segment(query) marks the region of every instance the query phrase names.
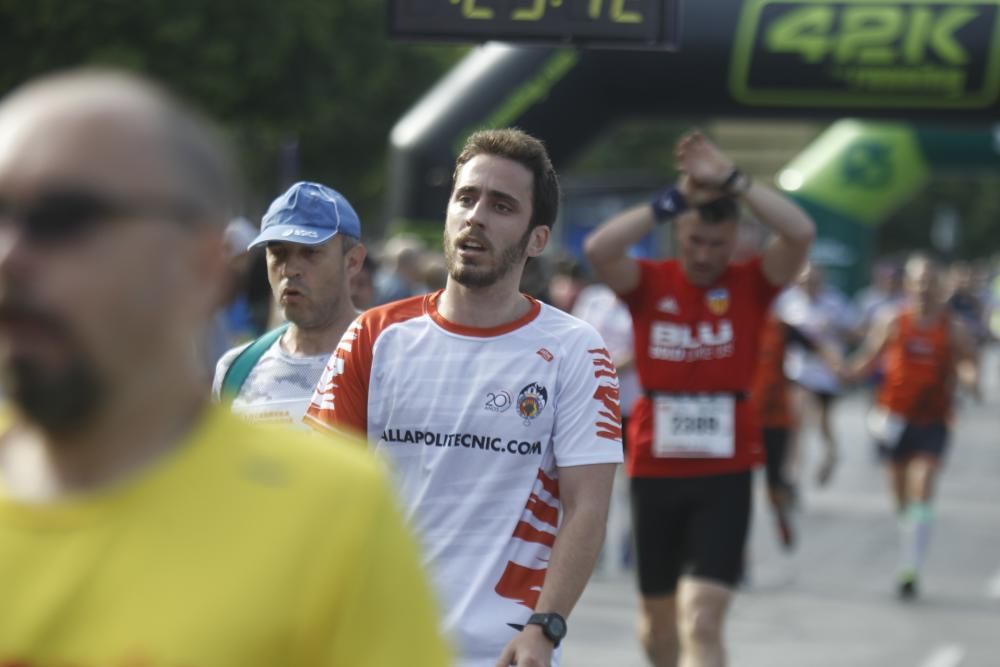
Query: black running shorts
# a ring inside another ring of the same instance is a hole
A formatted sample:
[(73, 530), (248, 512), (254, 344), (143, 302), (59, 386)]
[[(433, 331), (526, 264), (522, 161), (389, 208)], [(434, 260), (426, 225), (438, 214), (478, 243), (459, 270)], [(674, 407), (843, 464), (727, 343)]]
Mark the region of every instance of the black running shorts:
[(948, 445), (949, 429), (944, 423), (921, 425), (907, 424), (897, 444), (893, 447), (889, 447), (883, 444), (878, 445), (880, 458), (885, 461), (900, 462), (918, 455), (930, 456), (939, 459), (945, 455)]
[(632, 478), (631, 483), (631, 501), (640, 593), (647, 596), (674, 594), (681, 574), (712, 580), (733, 588), (741, 578), (752, 503), (750, 471), (736, 473), (688, 478)]

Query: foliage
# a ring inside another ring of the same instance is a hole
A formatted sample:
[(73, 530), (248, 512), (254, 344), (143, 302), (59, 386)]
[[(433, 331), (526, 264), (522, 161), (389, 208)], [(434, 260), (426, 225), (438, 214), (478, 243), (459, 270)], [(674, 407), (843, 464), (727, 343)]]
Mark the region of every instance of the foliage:
[(40, 73), (55, 69), (92, 64), (121, 66), (158, 78), (220, 119), (231, 130), (249, 185), (246, 213), (254, 217), (292, 177), (322, 181), (345, 193), (365, 219), (378, 214), (384, 190), (387, 137), (393, 123), (461, 53), (458, 48), (390, 43), (385, 34), (384, 3), (367, 0), (117, 0), (0, 0), (0, 90), (4, 91)]
[(953, 251), (942, 253), (957, 259), (973, 260), (987, 258), (1000, 252), (1000, 238), (995, 231), (1000, 220), (1000, 175), (972, 172), (965, 173), (936, 173), (926, 189), (891, 217), (879, 230), (879, 252), (883, 254), (897, 254), (916, 249), (935, 250), (932, 232), (935, 220), (943, 206), (953, 207), (958, 214), (959, 224), (956, 244)]
[(573, 174), (578, 175), (617, 171), (653, 174), (658, 175), (665, 181), (675, 174), (674, 145), (679, 137), (692, 126), (683, 119), (671, 119), (636, 117), (620, 123), (610, 125), (581, 156), (572, 166)]

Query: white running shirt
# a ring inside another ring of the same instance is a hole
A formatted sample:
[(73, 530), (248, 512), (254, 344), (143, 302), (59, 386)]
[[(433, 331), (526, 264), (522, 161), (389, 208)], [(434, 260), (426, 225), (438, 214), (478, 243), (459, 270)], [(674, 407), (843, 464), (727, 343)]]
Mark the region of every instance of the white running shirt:
[(618, 380), (601, 337), (589, 324), (532, 299), (530, 313), (514, 323), (490, 329), (473, 329), (449, 323), (435, 309), (440, 292), (394, 302), (365, 312), (349, 327), (320, 382), (305, 420), (315, 426), (364, 432), (376, 450), (388, 458), (407, 517), (422, 542), (426, 565), (437, 588), (444, 613), (444, 625), (460, 655), (459, 667), (492, 667), (506, 644), (518, 633), (508, 623), (523, 624), (531, 614), (543, 583), (560, 516), (558, 467), (622, 462)]
[[(614, 359), (628, 358), (634, 359), (634, 338), (631, 314), (626, 306), (611, 289), (602, 284), (594, 284), (583, 288), (575, 300), (572, 314), (595, 327), (605, 342)], [(633, 404), (641, 396), (642, 391), (635, 365), (633, 362), (625, 371), (618, 370), (620, 386), (622, 415), (628, 416)]]
[[(251, 371), (231, 405), (232, 412), (253, 423), (277, 424), (291, 426), (299, 430), (309, 430), (302, 421), (317, 381), (322, 375), (329, 358), (328, 354), (303, 357), (292, 356), (282, 349), (280, 336), (264, 353)], [(248, 347), (249, 343), (227, 351), (217, 362), (212, 389), (213, 400), (219, 401), (224, 376), (238, 354)]]
[[(858, 313), (842, 294), (830, 287), (824, 288), (817, 299), (813, 299), (798, 285), (786, 289), (775, 301), (774, 310), (780, 320), (797, 328), (816, 343), (823, 343), (843, 352), (845, 332), (855, 329), (859, 322)], [(812, 391), (836, 394), (840, 393), (840, 383), (835, 373), (817, 353), (804, 350), (800, 345), (791, 345), (786, 352), (784, 370), (789, 379)]]

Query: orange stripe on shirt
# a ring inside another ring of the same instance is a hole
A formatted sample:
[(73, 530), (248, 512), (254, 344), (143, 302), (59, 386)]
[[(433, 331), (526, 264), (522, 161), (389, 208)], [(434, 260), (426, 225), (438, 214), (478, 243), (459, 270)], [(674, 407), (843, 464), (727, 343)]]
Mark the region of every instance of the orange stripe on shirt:
[(345, 332), (315, 390), (303, 421), (314, 427), (325, 426), (362, 434), (367, 434), (367, 417), (368, 397), (374, 345), (379, 336), (391, 325), (424, 315), (426, 296), (418, 296), (377, 307), (367, 311), (358, 317)]

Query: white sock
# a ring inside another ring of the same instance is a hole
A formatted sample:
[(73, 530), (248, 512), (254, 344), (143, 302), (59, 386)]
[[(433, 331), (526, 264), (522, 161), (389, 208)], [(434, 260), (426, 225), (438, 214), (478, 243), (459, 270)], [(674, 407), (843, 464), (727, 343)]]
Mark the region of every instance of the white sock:
[(900, 518), (900, 575), (907, 577), (916, 577), (923, 566), (929, 546), (933, 514), (929, 504), (921, 502), (910, 502)]

